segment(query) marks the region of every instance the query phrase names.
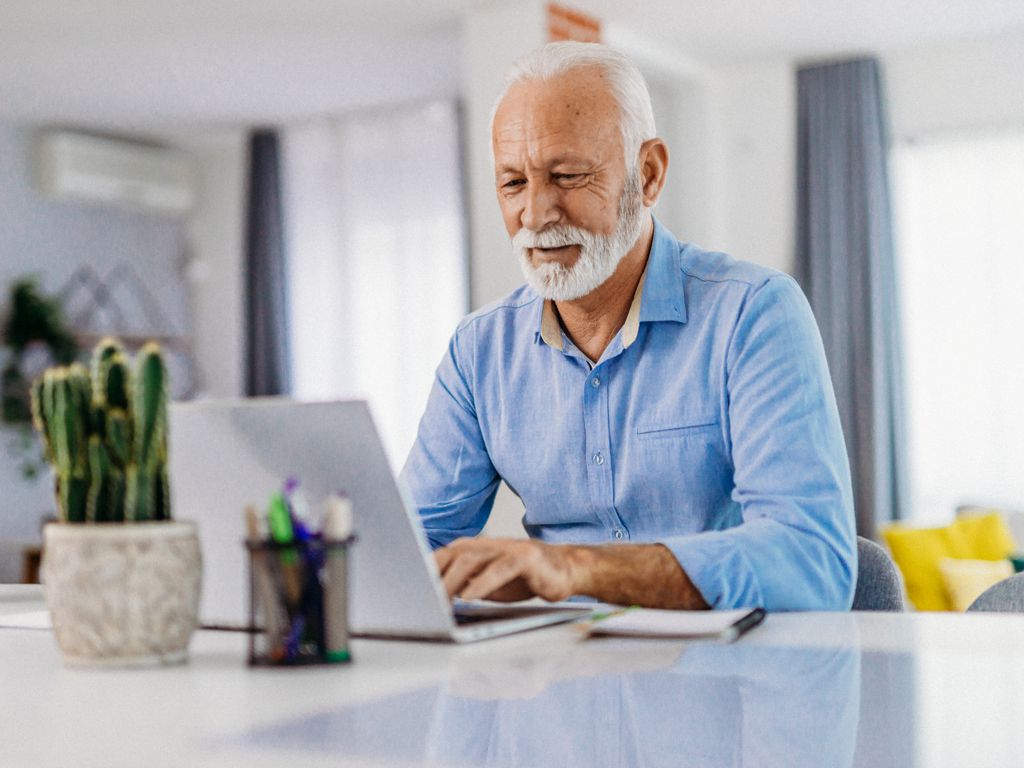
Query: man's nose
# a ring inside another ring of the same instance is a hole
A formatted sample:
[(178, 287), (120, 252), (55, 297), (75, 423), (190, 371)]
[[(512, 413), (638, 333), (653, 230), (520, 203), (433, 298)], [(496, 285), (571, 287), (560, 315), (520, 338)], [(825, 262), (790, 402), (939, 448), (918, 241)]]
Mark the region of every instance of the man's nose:
[(535, 183), (528, 184), (526, 190), (525, 203), (521, 219), (522, 226), (531, 231), (538, 232), (547, 226), (558, 222), (561, 217), (561, 213), (557, 194), (547, 184)]

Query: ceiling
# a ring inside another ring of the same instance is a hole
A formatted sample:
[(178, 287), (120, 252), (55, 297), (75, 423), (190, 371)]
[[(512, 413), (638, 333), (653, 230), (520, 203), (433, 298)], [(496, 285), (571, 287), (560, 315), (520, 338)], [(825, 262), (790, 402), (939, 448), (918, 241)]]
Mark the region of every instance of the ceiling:
[(716, 63), (767, 58), (803, 59), (864, 52), (884, 52), (949, 41), (975, 39), (1016, 33), (1024, 35), (1024, 0), (628, 0), (573, 0), (573, 5), (597, 16), (629, 26), (639, 33), (681, 47), (692, 57)]
[[(458, 22), (467, 10), (484, 3), (477, 0), (277, 0), (132, 0), (0, 0), (0, 119), (77, 123), (124, 127), (269, 122), (366, 105), (455, 94), (459, 83)], [(572, 5), (695, 59), (718, 65), (767, 58), (799, 59), (894, 49), (1011, 34), (1024, 34), (1024, 0), (567, 0)]]

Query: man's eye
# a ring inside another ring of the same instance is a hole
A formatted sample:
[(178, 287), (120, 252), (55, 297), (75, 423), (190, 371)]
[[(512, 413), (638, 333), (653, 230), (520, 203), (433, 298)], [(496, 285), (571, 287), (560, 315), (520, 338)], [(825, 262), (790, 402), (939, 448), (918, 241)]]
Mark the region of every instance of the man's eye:
[(502, 185), (503, 188), (508, 189), (520, 186), (526, 182), (522, 179), (513, 179), (506, 182)]
[(576, 180), (582, 178), (583, 174), (579, 173), (573, 173), (571, 174), (563, 173), (552, 174), (556, 180), (565, 180), (569, 181)]

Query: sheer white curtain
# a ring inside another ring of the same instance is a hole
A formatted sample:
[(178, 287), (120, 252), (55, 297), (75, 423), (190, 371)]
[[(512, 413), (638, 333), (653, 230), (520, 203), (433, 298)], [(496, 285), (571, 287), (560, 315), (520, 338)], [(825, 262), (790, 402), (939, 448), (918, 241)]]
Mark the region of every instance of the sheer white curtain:
[(286, 208), (289, 263), (293, 393), (298, 399), (361, 397), (368, 399), (391, 462), (400, 468), (412, 443), (436, 368), (455, 325), (467, 310), (467, 279), (457, 107), (452, 103), (442, 102), (320, 120), (284, 131)]
[(950, 520), (958, 503), (981, 503), (1024, 509), (1024, 131), (997, 135), (952, 136), (933, 138), (897, 146), (892, 153), (905, 341), (911, 516), (922, 523)]

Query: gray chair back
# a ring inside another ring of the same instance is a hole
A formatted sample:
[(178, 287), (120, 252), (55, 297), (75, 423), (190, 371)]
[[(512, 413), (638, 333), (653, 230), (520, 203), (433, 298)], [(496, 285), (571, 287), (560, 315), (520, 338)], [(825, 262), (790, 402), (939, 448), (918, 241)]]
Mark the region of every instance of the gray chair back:
[(879, 544), (858, 535), (857, 539), (858, 555), (858, 573), (852, 609), (860, 611), (905, 611), (903, 582), (899, 570), (886, 551)]
[(1005, 579), (992, 586), (984, 592), (967, 608), (967, 612), (1024, 612), (1024, 572)]

